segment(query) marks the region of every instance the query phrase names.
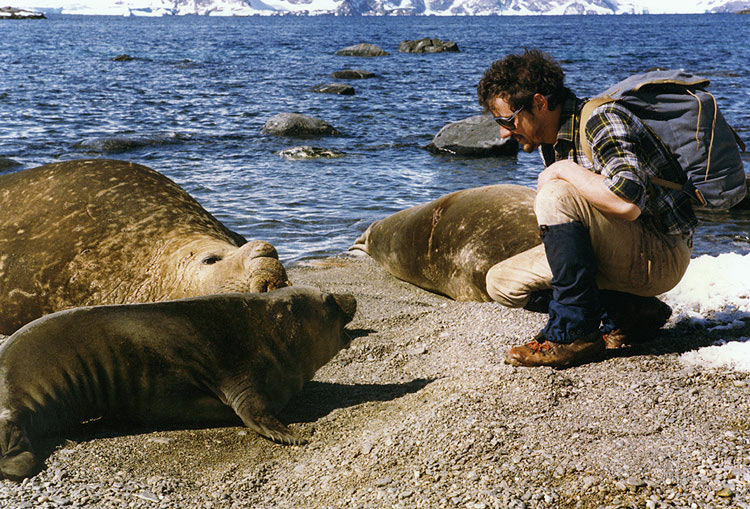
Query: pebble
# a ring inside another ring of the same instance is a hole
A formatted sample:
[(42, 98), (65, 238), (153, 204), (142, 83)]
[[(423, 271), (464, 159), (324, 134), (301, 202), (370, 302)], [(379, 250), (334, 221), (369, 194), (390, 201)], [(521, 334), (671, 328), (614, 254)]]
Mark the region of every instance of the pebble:
[(644, 487), (647, 485), (645, 481), (639, 478), (635, 477), (631, 477), (626, 480), (626, 485), (631, 488), (635, 488), (636, 489)]
[(586, 491), (593, 486), (593, 485), (597, 483), (597, 478), (593, 476), (584, 476), (582, 479), (582, 491)]
[(134, 494), (134, 496), (143, 500), (149, 501), (157, 503), (159, 502), (159, 498), (153, 493), (147, 490), (143, 490)]
[(734, 496), (734, 494), (731, 489), (725, 487), (715, 493), (717, 497), (726, 498), (730, 498)]

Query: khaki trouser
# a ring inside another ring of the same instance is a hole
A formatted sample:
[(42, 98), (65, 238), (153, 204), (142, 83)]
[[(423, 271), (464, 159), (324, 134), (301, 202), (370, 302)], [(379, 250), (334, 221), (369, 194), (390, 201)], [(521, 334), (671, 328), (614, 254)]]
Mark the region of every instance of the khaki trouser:
[[(648, 230), (642, 226), (640, 221), (627, 221), (613, 218), (602, 213), (581, 196), (573, 186), (562, 180), (552, 180), (536, 196), (535, 211), (539, 225), (552, 225), (578, 221), (588, 228), (597, 263), (597, 283), (600, 289), (616, 290), (643, 296), (655, 296), (670, 290), (680, 281), (688, 266), (692, 250), (692, 235), (667, 235)], [(493, 299), (508, 307), (523, 307), (528, 301), (529, 295), (535, 291), (549, 289), (552, 275), (542, 244), (492, 266), (486, 276), (487, 291)]]

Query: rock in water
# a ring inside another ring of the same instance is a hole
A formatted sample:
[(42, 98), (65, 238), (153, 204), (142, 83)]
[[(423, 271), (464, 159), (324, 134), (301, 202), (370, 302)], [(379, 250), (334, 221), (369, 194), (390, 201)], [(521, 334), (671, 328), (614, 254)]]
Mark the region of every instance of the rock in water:
[(332, 78), (337, 79), (369, 79), (377, 76), (373, 73), (368, 71), (362, 70), (345, 69), (333, 72), (331, 75)]
[(285, 136), (304, 136), (337, 135), (341, 133), (338, 130), (323, 120), (313, 117), (295, 113), (281, 113), (274, 116), (267, 121), (263, 128), (263, 133)]
[(412, 53), (428, 53), (451, 52), (459, 52), (458, 44), (453, 41), (444, 41), (434, 38), (424, 38), (420, 40), (405, 40), (400, 43), (398, 50), (399, 52)]
[(343, 157), (345, 153), (331, 149), (304, 145), (306, 146), (301, 146), (293, 147), (277, 152), (278, 155), (286, 159), (293, 160), (305, 160), (325, 158), (334, 158)]
[(511, 138), (502, 139), (499, 128), (490, 115), (478, 115), (448, 124), (441, 129), (426, 148), (432, 152), (484, 157), (516, 155), (519, 147), (518, 142)]
[(337, 51), (335, 54), (341, 56), (349, 56), (368, 57), (385, 56), (389, 54), (380, 47), (374, 44), (366, 43), (362, 43), (347, 47)]
[(330, 84), (324, 84), (318, 85), (312, 88), (311, 91), (319, 93), (325, 93), (341, 95), (355, 95), (355, 89), (350, 85), (343, 84), (339, 83), (332, 83)]

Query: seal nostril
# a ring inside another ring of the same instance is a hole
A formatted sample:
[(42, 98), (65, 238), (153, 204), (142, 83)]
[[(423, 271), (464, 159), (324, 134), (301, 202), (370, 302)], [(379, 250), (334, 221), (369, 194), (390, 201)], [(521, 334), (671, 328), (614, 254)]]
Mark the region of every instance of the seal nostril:
[(208, 265), (214, 264), (222, 259), (220, 256), (216, 255), (209, 255), (202, 260), (202, 263)]

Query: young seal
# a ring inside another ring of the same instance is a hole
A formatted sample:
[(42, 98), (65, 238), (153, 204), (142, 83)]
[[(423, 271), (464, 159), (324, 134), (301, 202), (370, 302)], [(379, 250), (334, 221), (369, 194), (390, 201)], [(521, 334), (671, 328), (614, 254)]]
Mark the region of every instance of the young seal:
[(249, 242), (223, 225), (175, 183), (152, 169), (129, 162), (97, 159), (56, 163), (0, 176), (0, 334), (10, 334), (22, 325), (45, 314), (76, 306), (149, 302), (232, 291), (265, 291), (288, 285), (287, 276), (273, 245), (262, 241)]
[(316, 371), (349, 342), (344, 328), (356, 311), (355, 297), (347, 294), (327, 294), (311, 288), (290, 287), (266, 293), (220, 294), (158, 303), (91, 307), (66, 310), (42, 317), (16, 331), (0, 349), (0, 478), (18, 480), (34, 474), (40, 461), (33, 452), (32, 441), (41, 434), (58, 433), (67, 427), (100, 416), (117, 422), (211, 424), (230, 423), (240, 418), (245, 425), (266, 438), (289, 445), (306, 442), (273, 417)]
[(533, 208), (535, 193), (533, 189), (515, 185), (501, 184), (458, 191), (441, 197), (431, 202), (406, 209), (371, 224), (349, 249), (364, 251), (394, 276), (424, 289), (445, 295), (459, 301), (492, 301), (486, 290), (485, 276), (489, 268), (498, 262), (524, 251), (540, 243), (537, 223)]

